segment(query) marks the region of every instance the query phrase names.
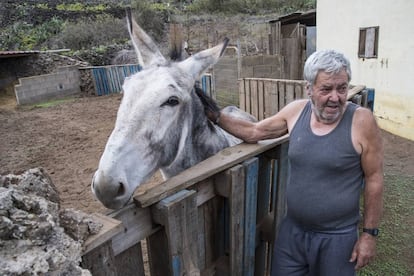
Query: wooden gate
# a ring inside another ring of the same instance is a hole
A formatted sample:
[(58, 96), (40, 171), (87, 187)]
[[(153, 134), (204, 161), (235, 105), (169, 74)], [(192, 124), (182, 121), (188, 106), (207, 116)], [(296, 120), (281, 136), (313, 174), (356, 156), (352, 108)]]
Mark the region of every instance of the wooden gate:
[(204, 275), (266, 275), (271, 269), (271, 255), (276, 229), (285, 211), (284, 191), (287, 177), (287, 136), (278, 139), (265, 141), (255, 144), (243, 144), (224, 149), (219, 153), (155, 187), (140, 187), (134, 198), (134, 203), (108, 216), (96, 216), (104, 223), (104, 227), (99, 234), (91, 237), (85, 244), (82, 267), (90, 269), (93, 275)]

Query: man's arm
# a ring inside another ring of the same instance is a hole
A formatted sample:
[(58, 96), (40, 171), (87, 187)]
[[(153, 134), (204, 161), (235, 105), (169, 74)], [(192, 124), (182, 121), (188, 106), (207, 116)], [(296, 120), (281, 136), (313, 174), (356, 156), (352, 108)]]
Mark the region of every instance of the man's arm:
[[(361, 150), (361, 163), (365, 178), (364, 199), (363, 228), (378, 228), (382, 214), (383, 204), (383, 146), (380, 131), (373, 115), (369, 110), (361, 108), (356, 111), (355, 125), (355, 129), (358, 133), (357, 137)], [(357, 260), (356, 269), (363, 267), (375, 256), (376, 238), (366, 233), (362, 233), (353, 251), (351, 260)]]
[(302, 100), (291, 102), (274, 115), (258, 122), (253, 122), (237, 119), (223, 113), (221, 113), (218, 121), (218, 125), (225, 130), (230, 133), (248, 143), (255, 143), (260, 140), (271, 139), (282, 136), (288, 133), (289, 127), (292, 123), (293, 119), (297, 119), (298, 114), (302, 109), (305, 103), (306, 102)]

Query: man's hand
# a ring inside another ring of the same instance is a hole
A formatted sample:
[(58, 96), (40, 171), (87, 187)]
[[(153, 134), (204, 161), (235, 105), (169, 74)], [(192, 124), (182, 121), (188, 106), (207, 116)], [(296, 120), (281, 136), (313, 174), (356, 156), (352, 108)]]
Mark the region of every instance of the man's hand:
[(373, 259), (376, 254), (376, 238), (366, 233), (362, 233), (354, 247), (351, 257), (350, 262), (355, 262), (356, 260), (356, 264), (355, 269), (357, 270), (369, 264), (369, 262)]

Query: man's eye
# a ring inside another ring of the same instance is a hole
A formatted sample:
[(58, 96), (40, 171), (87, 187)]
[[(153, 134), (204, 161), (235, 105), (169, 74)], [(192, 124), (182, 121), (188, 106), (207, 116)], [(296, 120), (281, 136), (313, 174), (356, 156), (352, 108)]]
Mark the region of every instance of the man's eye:
[(342, 94), (346, 93), (347, 89), (347, 86), (343, 87), (338, 88), (338, 92)]

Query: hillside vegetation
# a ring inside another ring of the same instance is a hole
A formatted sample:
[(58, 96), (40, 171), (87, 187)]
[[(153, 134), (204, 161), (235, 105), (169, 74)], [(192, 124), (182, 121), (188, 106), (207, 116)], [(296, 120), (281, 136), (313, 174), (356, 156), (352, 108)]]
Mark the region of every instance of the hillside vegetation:
[(142, 27), (159, 43), (167, 43), (168, 23), (180, 23), (185, 31), (184, 38), (190, 42), (192, 34), (200, 33), (199, 29), (204, 28), (207, 38), (196, 37), (196, 45), (189, 45), (195, 49), (206, 46), (213, 39), (217, 39), (218, 30), (225, 28), (235, 31), (234, 35), (246, 41), (250, 40), (246, 34), (250, 31), (256, 31), (247, 26), (251, 23), (264, 23), (278, 14), (283, 14), (299, 10), (307, 10), (316, 6), (316, 0), (199, 0), (177, 1), (167, 0), (163, 1), (139, 0), (88, 0), (84, 1), (74, 0), (53, 0), (43, 1), (29, 0), (27, 1), (8, 1), (0, 6), (0, 50), (39, 50), (70, 49), (70, 55), (97, 65), (108, 62), (107, 59), (93, 59), (98, 56), (113, 55), (117, 51), (130, 47), (128, 43), (129, 39), (125, 25), (125, 8), (132, 8), (134, 16)]

